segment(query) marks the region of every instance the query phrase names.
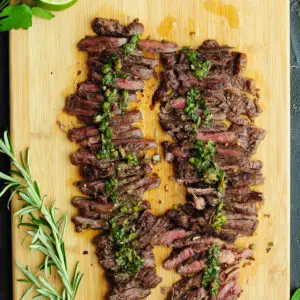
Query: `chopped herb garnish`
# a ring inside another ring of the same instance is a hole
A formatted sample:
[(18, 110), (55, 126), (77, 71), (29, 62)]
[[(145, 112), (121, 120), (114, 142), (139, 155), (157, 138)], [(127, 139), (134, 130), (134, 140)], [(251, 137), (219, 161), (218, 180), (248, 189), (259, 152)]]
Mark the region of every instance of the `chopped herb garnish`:
[[(136, 236), (136, 229), (133, 221), (139, 216), (140, 206), (131, 202), (127, 203), (120, 199), (117, 191), (118, 183), (115, 172), (113, 175), (105, 181), (105, 192), (109, 199), (114, 205), (114, 217), (110, 218), (109, 223), (110, 233), (113, 243), (112, 245), (114, 253), (115, 260), (119, 267), (118, 274), (125, 273), (129, 275), (134, 275), (139, 272), (143, 265), (142, 260), (132, 245), (132, 241)], [(118, 105), (124, 116), (127, 108), (129, 96), (127, 90), (119, 91), (116, 87), (116, 78), (128, 78), (128, 74), (121, 73), (122, 65), (121, 61), (116, 55), (112, 55), (103, 66), (101, 70), (102, 75), (101, 86), (103, 88), (100, 89), (104, 96), (101, 112), (94, 117), (94, 122), (99, 124), (99, 130), (101, 142), (101, 147), (96, 156), (99, 159), (108, 159), (117, 158), (120, 154), (126, 163), (134, 164), (138, 164), (138, 157), (132, 154), (127, 154), (121, 147), (117, 148), (112, 142), (113, 131), (110, 127), (110, 121), (113, 116), (112, 110), (118, 99), (119, 101)], [(124, 52), (126, 56), (131, 54), (134, 50), (139, 39), (139, 34), (132, 37), (124, 47)]]
[(128, 91), (124, 90), (123, 90), (121, 94), (121, 97), (119, 101), (119, 107), (122, 112), (122, 115), (124, 115), (126, 111), (128, 106), (128, 102), (129, 98)]
[(139, 163), (139, 157), (134, 154), (130, 153), (126, 153), (126, 151), (121, 147), (119, 147), (119, 151), (124, 161), (129, 164), (136, 165)]
[(193, 49), (188, 47), (186, 47), (182, 49), (182, 51), (185, 55), (190, 65), (190, 68), (193, 74), (197, 79), (202, 80), (208, 75), (211, 65), (211, 64), (210, 60), (205, 59), (201, 59), (200, 53)]
[[(187, 100), (186, 104), (185, 111), (187, 114), (192, 120), (196, 125), (198, 127), (200, 127), (203, 123), (208, 129), (212, 124), (213, 119), (213, 115), (212, 113), (207, 107), (205, 99), (201, 96), (200, 91), (196, 89), (190, 89), (187, 93)], [(199, 115), (199, 109), (203, 112)]]
[(110, 129), (109, 122), (113, 115), (112, 113), (112, 109), (118, 98), (119, 100), (119, 107), (122, 111), (123, 116), (125, 114), (128, 104), (128, 92), (124, 90), (120, 96), (118, 90), (116, 87), (116, 78), (120, 77), (124, 78), (128, 76), (127, 74), (122, 74), (121, 72), (122, 64), (120, 59), (116, 55), (112, 55), (108, 60), (107, 63), (102, 66), (101, 72), (103, 76), (101, 81), (102, 89), (101, 89), (104, 94), (105, 99), (102, 106), (102, 112), (94, 116), (94, 122), (99, 124), (99, 129), (101, 141), (101, 147), (100, 151), (96, 154), (97, 159), (108, 159), (117, 158), (119, 154), (116, 147), (112, 144), (112, 130)]
[(110, 220), (110, 234), (114, 242), (119, 245), (123, 244), (126, 239), (125, 228), (121, 225), (118, 224), (117, 219), (118, 218), (114, 217)]
[(102, 68), (102, 72), (104, 76), (102, 79), (103, 88), (105, 86), (111, 86), (112, 88), (106, 88), (104, 95), (105, 99), (102, 106), (102, 112), (94, 117), (94, 122), (99, 124), (99, 130), (101, 141), (101, 147), (100, 151), (96, 155), (97, 159), (109, 159), (118, 157), (117, 147), (112, 144), (112, 131), (109, 125), (110, 120), (112, 116), (112, 108), (116, 101), (118, 96), (118, 90), (112, 86), (116, 85), (115, 84), (115, 76), (113, 72), (110, 64), (105, 64)]
[(115, 251), (115, 259), (119, 267), (119, 273), (125, 273), (131, 275), (135, 275), (142, 269), (143, 263), (141, 257), (137, 254), (136, 250), (132, 246), (132, 241), (136, 236), (136, 231), (135, 227), (133, 223), (138, 216), (138, 212), (140, 211), (140, 203), (129, 203), (124, 202), (116, 208), (119, 213), (115, 216), (111, 218), (109, 222), (110, 226), (110, 235), (112, 238), (114, 244), (114, 248), (118, 250)]
[(115, 74), (112, 72), (110, 72), (108, 73), (103, 76), (101, 82), (104, 89), (105, 86), (105, 90), (107, 87), (111, 87), (115, 86), (116, 78)]
[(121, 249), (120, 250), (115, 252), (115, 257), (116, 261), (119, 266), (119, 271), (122, 272), (132, 275), (134, 275), (138, 273), (141, 269), (143, 267), (143, 263), (141, 258), (136, 252), (134, 249), (126, 247), (121, 247)]
[(140, 35), (138, 34), (134, 34), (136, 35), (133, 35), (123, 47), (124, 47), (124, 52), (125, 56), (128, 56), (133, 53), (136, 48), (138, 43), (140, 39)]
[(223, 203), (221, 201), (217, 204), (215, 213), (212, 217), (210, 221), (211, 226), (215, 228), (217, 232), (220, 232), (221, 228), (225, 223), (226, 225), (227, 220), (226, 216), (222, 215)]
[(105, 191), (109, 198), (115, 206), (116, 205), (118, 204), (118, 194), (116, 189), (118, 185), (118, 181), (115, 176), (116, 175), (112, 175), (110, 178), (105, 181)]
[(202, 177), (204, 182), (208, 184), (212, 184), (217, 185), (218, 192), (222, 192), (225, 186), (225, 172), (220, 169), (215, 161), (215, 155), (216, 151), (214, 142), (210, 141), (205, 142), (198, 139), (195, 144), (196, 152), (197, 152), (196, 157), (189, 158), (189, 162), (196, 167), (199, 176)]
[(208, 250), (208, 254), (206, 264), (203, 275), (202, 284), (203, 288), (209, 288), (211, 296), (217, 296), (219, 291), (220, 283), (219, 274), (220, 276), (220, 264), (219, 260), (220, 252), (220, 247), (216, 245), (214, 245)]
[(123, 73), (119, 72), (118, 74), (117, 72), (117, 77), (120, 78), (128, 78), (130, 75), (127, 73)]
[(120, 72), (122, 67), (122, 63), (120, 59), (118, 58), (114, 60), (114, 69), (116, 72)]
[(126, 154), (123, 158), (128, 164), (137, 165), (139, 163), (139, 159), (136, 155), (129, 153), (130, 154)]

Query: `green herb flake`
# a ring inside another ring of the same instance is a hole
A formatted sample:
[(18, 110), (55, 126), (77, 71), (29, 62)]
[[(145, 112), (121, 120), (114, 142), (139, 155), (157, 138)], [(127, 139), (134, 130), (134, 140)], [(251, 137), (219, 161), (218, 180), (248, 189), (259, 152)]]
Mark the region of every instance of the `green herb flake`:
[(219, 291), (220, 283), (219, 274), (220, 276), (220, 264), (219, 260), (220, 252), (220, 247), (216, 245), (214, 245), (208, 250), (208, 254), (205, 268), (203, 273), (202, 286), (205, 288), (209, 288), (211, 296), (217, 296)]
[(115, 257), (116, 261), (119, 266), (119, 271), (123, 273), (123, 272), (131, 275), (136, 275), (141, 269), (143, 267), (143, 263), (141, 258), (134, 249), (123, 246), (120, 250), (115, 252)]
[(123, 47), (124, 48), (124, 52), (125, 56), (128, 56), (133, 53), (136, 48), (138, 43), (140, 39), (140, 35), (138, 34), (134, 34), (136, 35), (133, 35)]
[(116, 72), (120, 72), (122, 67), (122, 63), (120, 59), (119, 58), (115, 60), (114, 63), (114, 69)]
[(113, 241), (113, 246), (115, 253), (115, 260), (119, 267), (119, 274), (124, 273), (128, 274), (132, 276), (137, 274), (141, 270), (143, 263), (141, 258), (134, 249), (132, 245), (132, 241), (136, 236), (136, 229), (134, 225), (134, 222), (138, 216), (138, 212), (140, 211), (140, 202), (127, 202), (125, 201), (120, 203), (118, 207), (116, 207), (114, 211), (117, 214), (109, 220), (110, 228), (110, 235)]
[(209, 60), (205, 59), (201, 59), (200, 54), (195, 50), (191, 48), (187, 47), (186, 47), (182, 49), (182, 51), (185, 55), (190, 65), (190, 68), (193, 74), (197, 79), (202, 80), (208, 75), (211, 66), (211, 62)]
[(128, 154), (127, 154), (123, 157), (124, 159), (128, 164), (137, 165), (139, 164), (139, 158), (135, 155), (130, 153)]
[(223, 202), (220, 201), (217, 205), (216, 207), (215, 214), (211, 217), (210, 222), (211, 226), (218, 232), (220, 232), (221, 229), (224, 224), (226, 224), (227, 220), (226, 216), (222, 215), (223, 206)]
[(101, 147), (99, 151), (96, 155), (96, 159), (111, 159), (116, 158), (120, 155), (116, 146), (112, 144), (112, 131), (110, 127), (110, 120), (113, 116), (112, 109), (117, 100), (120, 99), (119, 103), (119, 107), (122, 111), (123, 116), (125, 114), (128, 104), (128, 92), (124, 90), (120, 96), (118, 90), (116, 87), (116, 78), (123, 74), (117, 73), (121, 71), (122, 66), (121, 61), (116, 55), (112, 55), (105, 64), (101, 67), (101, 72), (103, 76), (101, 82), (102, 88), (104, 95), (105, 99), (102, 105), (102, 111), (98, 114), (94, 116), (94, 122), (99, 124), (99, 130), (101, 141)]
[(196, 157), (190, 157), (189, 161), (196, 169), (200, 177), (203, 178), (203, 181), (208, 184), (217, 185), (218, 192), (222, 192), (225, 187), (225, 172), (219, 168), (215, 160), (215, 155), (216, 151), (214, 142), (210, 141), (205, 142), (198, 139), (195, 144), (196, 152), (197, 152)]
[(105, 181), (105, 191), (109, 198), (115, 206), (116, 205), (118, 204), (118, 195), (117, 191), (118, 181), (115, 176), (116, 175), (112, 175), (110, 178)]
[(103, 87), (107, 88), (108, 87), (114, 87), (116, 83), (116, 74), (112, 73), (114, 72), (108, 72), (110, 73), (106, 73), (102, 78), (101, 82)]
[(102, 106), (102, 113), (94, 116), (94, 122), (99, 124), (99, 130), (101, 142), (101, 146), (100, 150), (96, 155), (96, 159), (108, 159), (117, 158), (119, 154), (117, 147), (112, 144), (112, 131), (109, 126), (109, 122), (112, 115), (111, 111), (112, 107), (115, 103), (118, 95), (118, 91), (114, 88), (115, 89), (107, 89), (105, 93), (105, 100)]
[(119, 101), (119, 107), (122, 112), (123, 117), (124, 116), (126, 112), (128, 106), (129, 96), (128, 91), (124, 90), (123, 90), (121, 94), (121, 97)]
[[(211, 127), (213, 119), (213, 115), (212, 113), (207, 107), (205, 99), (201, 96), (200, 91), (196, 89), (190, 89), (187, 93), (187, 98), (186, 96), (187, 101), (186, 104), (185, 111), (187, 114), (192, 120), (196, 125), (196, 127), (200, 127), (203, 123), (207, 128)], [(201, 110), (203, 114), (199, 115), (199, 114), (199, 110)]]
[(110, 221), (110, 235), (115, 243), (119, 245), (124, 243), (126, 240), (126, 235), (125, 228), (117, 222), (117, 217), (113, 217)]

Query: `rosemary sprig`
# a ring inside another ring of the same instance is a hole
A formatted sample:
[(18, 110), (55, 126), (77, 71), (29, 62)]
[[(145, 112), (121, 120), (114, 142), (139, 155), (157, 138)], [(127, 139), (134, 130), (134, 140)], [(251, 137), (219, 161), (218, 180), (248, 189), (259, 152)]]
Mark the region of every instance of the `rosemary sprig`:
[(1, 0), (0, 3), (0, 10), (4, 9), (5, 7), (9, 5), (10, 1), (8, 0)]
[[(14, 195), (18, 195), (19, 199), (24, 202), (24, 206), (14, 214), (20, 217), (20, 222), (19, 226), (25, 226), (31, 228), (26, 232), (31, 238), (30, 249), (39, 251), (45, 255), (44, 259), (37, 272), (32, 271), (28, 266), (24, 266), (17, 261), (17, 265), (23, 273), (26, 278), (18, 281), (30, 283), (31, 286), (22, 297), (22, 300), (26, 298), (31, 292), (36, 291), (34, 299), (67, 300), (74, 300), (81, 280), (83, 275), (79, 270), (79, 266), (77, 262), (72, 278), (70, 277), (67, 264), (64, 240), (68, 219), (68, 213), (58, 219), (55, 213), (55, 202), (51, 207), (45, 204), (46, 195), (41, 195), (37, 182), (32, 178), (29, 159), (29, 149), (27, 149), (25, 158), (20, 152), (20, 162), (16, 157), (8, 137), (8, 133), (5, 131), (3, 139), (0, 139), (0, 152), (5, 154), (10, 158), (13, 169), (11, 173), (13, 177), (0, 172), (0, 179), (5, 180), (5, 185), (0, 194), (1, 198), (6, 192), (11, 191), (11, 193), (8, 204)], [(55, 289), (48, 280), (51, 272), (51, 267), (55, 267), (56, 272), (64, 287), (62, 292)], [(40, 270), (44, 270), (43, 276), (36, 274)], [(23, 221), (26, 215), (26, 222)]]

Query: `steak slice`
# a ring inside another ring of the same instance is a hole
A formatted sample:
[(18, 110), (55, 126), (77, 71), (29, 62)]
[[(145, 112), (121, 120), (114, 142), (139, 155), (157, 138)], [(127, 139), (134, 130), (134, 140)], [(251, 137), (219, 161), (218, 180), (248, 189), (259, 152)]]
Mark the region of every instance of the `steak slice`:
[(178, 46), (176, 43), (168, 42), (162, 42), (146, 39), (148, 40), (140, 40), (138, 44), (138, 48), (143, 51), (147, 52), (160, 53), (167, 53), (174, 52), (178, 50)]
[[(157, 144), (153, 140), (147, 139), (124, 139), (120, 140), (114, 140), (113, 143), (114, 145), (122, 147), (126, 152), (135, 152), (137, 153), (142, 150), (156, 149), (157, 148)], [(89, 146), (91, 150), (95, 151), (99, 150), (99, 149), (101, 145), (99, 144), (90, 144)]]
[(141, 286), (146, 289), (153, 288), (155, 288), (162, 280), (162, 278), (157, 275), (155, 269), (156, 268), (145, 268), (145, 267), (139, 272), (138, 277), (138, 279), (142, 281)]
[[(120, 143), (120, 140), (125, 139), (123, 140), (134, 139), (142, 139), (143, 137), (143, 132), (138, 128), (131, 128), (128, 130), (123, 132), (121, 131), (117, 132), (113, 130), (112, 143), (115, 144)], [(83, 147), (90, 147), (94, 145), (95, 144), (99, 144), (101, 141), (99, 134), (95, 136), (88, 137), (80, 141), (79, 144)]]
[(230, 132), (234, 132), (238, 138), (239, 143), (245, 150), (250, 155), (256, 152), (258, 144), (263, 140), (266, 134), (266, 131), (262, 129), (258, 128), (254, 126), (241, 126), (234, 124), (229, 128)]
[(180, 228), (178, 229), (176, 229), (170, 230), (164, 233), (159, 239), (158, 244), (164, 245), (167, 246), (169, 245), (176, 240), (182, 238), (186, 237), (192, 234), (193, 233)]
[(95, 154), (90, 151), (81, 148), (76, 152), (72, 154), (71, 155), (71, 161), (73, 165), (92, 165), (96, 167), (102, 168), (106, 166), (111, 166), (111, 163), (118, 161), (118, 159), (114, 159), (98, 160), (95, 155)]
[(79, 42), (78, 46), (80, 50), (90, 52), (100, 52), (104, 49), (111, 48), (115, 48), (119, 47), (123, 45), (127, 42), (127, 38), (117, 37), (105, 37), (89, 36), (85, 36), (87, 37), (83, 39)]
[(88, 100), (81, 98), (76, 95), (71, 95), (71, 96), (67, 98), (65, 108), (64, 106), (64, 111), (70, 114), (75, 115), (79, 115), (91, 117), (95, 115), (94, 114), (98, 112), (100, 108), (100, 104), (96, 102)]
[(242, 171), (238, 172), (228, 172), (227, 171), (226, 176), (228, 180), (228, 186), (236, 187), (240, 186), (251, 185), (256, 185), (263, 184), (264, 182), (264, 177), (262, 173), (260, 172), (245, 172)]
[(129, 64), (124, 66), (122, 66), (122, 71), (125, 73), (131, 74), (134, 78), (140, 78), (138, 79), (148, 80), (152, 78), (153, 74), (153, 70), (150, 69), (141, 65), (135, 65)]
[(245, 203), (233, 202), (229, 200), (229, 202), (227, 199), (223, 200), (224, 205), (224, 209), (227, 211), (230, 211), (234, 213), (240, 214), (244, 214), (250, 216), (257, 216), (257, 206), (255, 202)]
[(95, 33), (99, 36), (118, 37), (129, 37), (136, 34), (142, 35), (144, 31), (144, 25), (137, 19), (130, 23), (126, 26), (122, 25), (118, 20), (112, 19), (99, 18), (95, 18), (92, 23), (92, 28)]
[[(191, 277), (185, 277), (179, 281), (174, 284), (171, 291), (170, 291), (168, 299), (173, 300), (200, 300), (204, 299), (206, 300), (208, 296), (206, 292), (203, 288), (200, 288), (202, 280), (202, 275), (201, 273)], [(196, 295), (198, 298), (193, 297)]]
[(135, 109), (128, 112), (127, 112), (125, 116), (115, 116), (115, 117), (111, 119), (110, 124), (113, 126), (119, 126), (122, 124), (129, 124), (141, 121), (143, 118), (142, 114), (139, 110)]
[(219, 44), (216, 40), (212, 39), (207, 39), (209, 40), (206, 40), (201, 44), (197, 50), (202, 54), (213, 54), (221, 52), (225, 52), (225, 53), (232, 49), (233, 49), (233, 47), (226, 45), (220, 46)]
[(140, 232), (137, 238), (134, 242), (134, 246), (139, 249), (141, 249), (145, 248), (150, 245), (152, 245), (152, 246), (157, 244), (160, 236), (166, 231), (169, 225), (169, 219), (165, 216), (159, 217), (159, 218), (152, 215), (149, 211), (145, 211), (140, 218), (138, 224), (140, 227)]
[(109, 58), (113, 55), (114, 55), (118, 56), (121, 61), (122, 66), (139, 65), (147, 67), (151, 69), (154, 69), (159, 63), (159, 61), (155, 59), (147, 58), (143, 57), (143, 55), (142, 51), (136, 50), (129, 56), (125, 56), (124, 53), (123, 49), (119, 48), (114, 48), (116, 49), (106, 49), (101, 52), (100, 55), (92, 56), (93, 57), (98, 61), (100, 60), (102, 63), (106, 63)]
[(132, 176), (137, 175), (142, 176), (146, 174), (151, 174), (152, 170), (151, 166), (147, 163), (143, 162), (137, 165), (133, 165), (125, 163), (119, 162), (121, 163), (116, 163), (108, 167), (101, 168), (97, 168), (89, 165), (83, 167), (81, 171), (82, 174), (84, 178), (91, 180), (93, 180), (101, 178), (106, 178), (110, 176), (114, 171), (115, 167), (116, 168), (118, 169), (117, 176), (118, 179), (123, 179)]
[(109, 214), (111, 214), (113, 208), (113, 204), (109, 203), (105, 204), (102, 204), (96, 201), (94, 201), (88, 198), (76, 197), (75, 196), (72, 200), (73, 207), (74, 206), (79, 209), (80, 213), (81, 216), (89, 218), (98, 218), (102, 215)]
[(173, 67), (177, 62), (177, 53), (175, 52), (171, 52), (173, 53), (162, 53), (161, 57), (162, 63), (165, 66), (163, 67), (169, 68)]
[(210, 133), (206, 133), (199, 131), (197, 135), (197, 138), (201, 140), (208, 141), (210, 140), (211, 141), (223, 144), (230, 143), (234, 142), (235, 141), (237, 137), (235, 133), (236, 132), (222, 132)]
[(183, 262), (187, 260), (189, 258), (193, 256), (194, 256), (195, 252), (194, 251), (191, 247), (188, 247), (181, 251), (176, 255), (172, 256), (174, 257), (169, 258), (165, 261), (163, 265), (165, 269), (169, 270), (174, 269)]
[(141, 287), (137, 286), (138, 287), (123, 288), (117, 289), (115, 288), (109, 296), (108, 299), (111, 300), (137, 300), (144, 299), (147, 297), (151, 294), (150, 289), (145, 289)]
[(194, 274), (197, 273), (205, 268), (205, 260), (196, 260), (186, 265), (183, 265), (178, 268), (177, 271), (180, 275)]
[(77, 232), (81, 232), (84, 229), (97, 229), (108, 230), (109, 228), (109, 226), (107, 220), (103, 219), (94, 219), (78, 216), (74, 216), (72, 219), (72, 220), (75, 225), (76, 230)]
[(144, 82), (145, 81), (138, 80), (134, 80), (126, 78), (117, 78), (116, 81), (116, 86), (118, 89), (122, 89), (130, 91), (137, 90), (143, 90), (145, 85)]

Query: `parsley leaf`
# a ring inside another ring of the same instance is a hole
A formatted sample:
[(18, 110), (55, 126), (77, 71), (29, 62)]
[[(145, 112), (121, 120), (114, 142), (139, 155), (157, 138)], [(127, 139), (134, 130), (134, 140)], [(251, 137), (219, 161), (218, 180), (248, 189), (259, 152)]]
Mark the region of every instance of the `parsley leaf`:
[(3, 10), (0, 14), (0, 31), (8, 31), (12, 29), (20, 29), (18, 28), (28, 29), (31, 25), (32, 27), (32, 11), (30, 7), (24, 4), (20, 4), (22, 5), (11, 5), (3, 9)]
[(33, 7), (32, 10), (32, 14), (44, 19), (49, 20), (55, 17), (56, 16), (52, 13), (42, 8), (38, 7)]
[(293, 295), (291, 299), (292, 300), (299, 300), (300, 298), (300, 289), (299, 287)]
[(0, 3), (0, 31), (8, 31), (12, 29), (18, 29), (20, 28), (27, 29), (32, 26), (32, 15), (35, 15), (41, 18), (49, 20), (54, 18), (54, 14), (42, 8), (38, 7), (31, 7), (25, 4), (7, 5), (9, 4), (8, 0)]

